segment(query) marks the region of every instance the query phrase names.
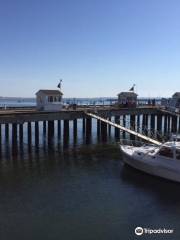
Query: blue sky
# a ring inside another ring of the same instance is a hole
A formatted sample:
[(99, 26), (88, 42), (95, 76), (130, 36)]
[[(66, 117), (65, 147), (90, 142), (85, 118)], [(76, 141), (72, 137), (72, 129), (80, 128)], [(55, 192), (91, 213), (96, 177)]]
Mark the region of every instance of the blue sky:
[(59, 78), (63, 78), (63, 91), (65, 97), (81, 97), (116, 96), (118, 92), (128, 90), (135, 82), (137, 86), (136, 90), (140, 96), (152, 97), (157, 96), (170, 96), (176, 91), (180, 91), (180, 0), (153, 0), (149, 1), (141, 0), (32, 0), (0, 0), (0, 96), (13, 96), (32, 97), (38, 89), (55, 89)]

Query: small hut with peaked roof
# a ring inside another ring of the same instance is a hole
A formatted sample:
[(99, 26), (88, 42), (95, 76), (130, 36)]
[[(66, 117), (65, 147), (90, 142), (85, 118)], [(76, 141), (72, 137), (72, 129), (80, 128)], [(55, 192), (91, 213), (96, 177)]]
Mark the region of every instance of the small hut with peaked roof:
[(39, 90), (36, 94), (36, 98), (37, 108), (38, 110), (47, 111), (57, 111), (61, 110), (63, 106), (62, 99), (63, 93), (61, 91), (57, 90)]
[(122, 92), (118, 94), (118, 105), (124, 107), (136, 107), (137, 103), (137, 97), (138, 95), (133, 91), (125, 91), (127, 92)]

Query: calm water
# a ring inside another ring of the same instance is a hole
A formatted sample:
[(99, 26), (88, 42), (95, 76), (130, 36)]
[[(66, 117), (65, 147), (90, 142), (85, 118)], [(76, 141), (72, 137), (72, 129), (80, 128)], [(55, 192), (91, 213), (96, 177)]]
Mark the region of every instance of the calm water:
[(166, 236), (147, 236), (147, 239), (180, 239), (180, 231), (179, 227), (180, 217), (180, 185), (157, 178), (149, 176), (123, 165), (118, 146), (112, 134), (106, 143), (98, 142), (93, 126), (92, 144), (86, 144), (79, 125), (78, 126), (78, 137), (75, 144), (71, 135), (68, 148), (64, 147), (62, 139), (57, 140), (56, 136), (53, 144), (49, 146), (40, 137), (40, 144), (37, 151), (33, 141), (31, 151), (29, 151), (26, 142), (26, 131), (24, 139), (24, 148), (13, 156), (12, 153), (11, 138), (8, 143), (3, 143), (0, 165), (0, 239), (5, 240), (19, 239), (42, 240), (47, 239), (52, 240), (56, 239), (65, 240), (92, 240), (101, 239), (105, 240), (114, 239), (138, 239), (134, 233), (134, 227), (139, 226), (153, 228), (170, 228), (175, 230), (175, 234)]
[[(74, 104), (74, 103), (78, 105), (104, 105), (115, 104), (113, 103), (117, 102), (117, 98), (113, 97), (103, 97), (101, 98), (63, 98), (63, 102), (67, 104)], [(9, 98), (0, 98), (0, 108), (9, 107), (27, 107), (36, 106), (36, 99), (34, 98), (13, 98), (15, 99)], [(139, 100), (138, 98), (138, 102), (140, 105), (144, 104), (148, 104), (148, 98), (140, 98)], [(161, 104), (161, 99), (157, 98), (156, 99), (156, 104)]]
[[(72, 123), (70, 125), (70, 137), (68, 143), (64, 144), (62, 134), (59, 139), (56, 130), (54, 140), (50, 146), (43, 135), (41, 124), (40, 127), (40, 134), (39, 145), (37, 148), (33, 137), (31, 148), (29, 149), (27, 140), (26, 123), (24, 127), (24, 132), (23, 147), (13, 150), (11, 144), (12, 140), (10, 135), (8, 142), (4, 140), (2, 142), (0, 162), (0, 239), (5, 240), (20, 239), (57, 240), (81, 240), (138, 239), (146, 239), (143, 237), (136, 237), (134, 233), (134, 227), (139, 226), (150, 228), (167, 228), (174, 229), (175, 233), (172, 235), (145, 236), (149, 239), (180, 239), (180, 231), (179, 227), (180, 217), (180, 185), (147, 175), (123, 165), (118, 146), (114, 137), (114, 129), (112, 128), (111, 136), (103, 143), (97, 139), (94, 119), (93, 124), (91, 144), (87, 144), (82, 132), (82, 123), (79, 119), (78, 124), (78, 134), (75, 142), (73, 138)], [(4, 139), (4, 130), (2, 127), (2, 138)], [(34, 131), (34, 125), (31, 130)]]

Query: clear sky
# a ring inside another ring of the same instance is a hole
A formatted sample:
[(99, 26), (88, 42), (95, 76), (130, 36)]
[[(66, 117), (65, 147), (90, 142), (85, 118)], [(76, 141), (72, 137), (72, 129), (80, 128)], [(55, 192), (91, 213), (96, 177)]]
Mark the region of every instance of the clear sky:
[(140, 96), (170, 96), (176, 91), (180, 91), (180, 0), (174, 0), (0, 0), (0, 96), (14, 96), (33, 97), (37, 89), (56, 89), (59, 77), (63, 79), (63, 91), (65, 97), (89, 97), (108, 96), (115, 97), (119, 91), (128, 90), (135, 82), (137, 86), (136, 90)]

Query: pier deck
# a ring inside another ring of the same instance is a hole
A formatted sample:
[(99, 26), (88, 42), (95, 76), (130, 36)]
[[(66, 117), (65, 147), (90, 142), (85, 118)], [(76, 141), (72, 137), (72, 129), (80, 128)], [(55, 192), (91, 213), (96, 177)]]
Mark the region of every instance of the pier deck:
[[(91, 139), (95, 129), (96, 131), (98, 141), (106, 141), (108, 137), (114, 135), (115, 139), (118, 140), (122, 137), (124, 138), (127, 132), (133, 138), (136, 136), (154, 144), (160, 145), (160, 142), (151, 138), (156, 138), (157, 133), (160, 137), (162, 132), (166, 134), (180, 132), (180, 117), (174, 116), (169, 113), (163, 112), (160, 108), (152, 106), (144, 106), (133, 108), (120, 108), (113, 106), (77, 106), (76, 109), (70, 108), (55, 112), (38, 111), (34, 108), (21, 109), (19, 108), (0, 110), (0, 150), (3, 145), (9, 141), (11, 141), (15, 153), (18, 146), (22, 147), (25, 137), (28, 144), (30, 150), (33, 143), (33, 141), (37, 150), (39, 143), (39, 139), (43, 138), (43, 141), (47, 140), (50, 147), (54, 138), (58, 136), (58, 139), (62, 137), (64, 146), (67, 146), (68, 138), (73, 137), (75, 143), (76, 143), (80, 129), (87, 143), (91, 143)], [(115, 127), (113, 132), (111, 130), (111, 126)], [(120, 130), (122, 130), (122, 135), (121, 137)], [(92, 121), (95, 116), (96, 120)], [(94, 113), (96, 115), (90, 115)]]
[(97, 112), (99, 116), (106, 117), (118, 116), (123, 115), (129, 115), (150, 114), (158, 114), (161, 112), (155, 107), (148, 107), (126, 108), (117, 108), (109, 106), (99, 107), (89, 107), (85, 106), (87, 107), (76, 107), (78, 108), (74, 110), (72, 109), (64, 109), (61, 111), (57, 112), (53, 112), (39, 111), (35, 109), (14, 109), (0, 110), (0, 124), (13, 123), (18, 123), (31, 122), (42, 121), (63, 120), (71, 120), (85, 118), (87, 117), (84, 112), (90, 110), (95, 111)]

